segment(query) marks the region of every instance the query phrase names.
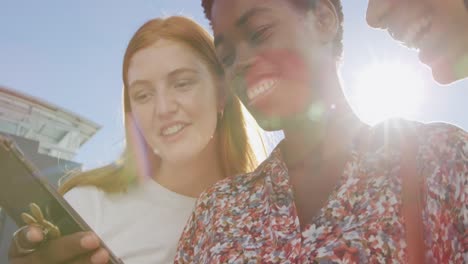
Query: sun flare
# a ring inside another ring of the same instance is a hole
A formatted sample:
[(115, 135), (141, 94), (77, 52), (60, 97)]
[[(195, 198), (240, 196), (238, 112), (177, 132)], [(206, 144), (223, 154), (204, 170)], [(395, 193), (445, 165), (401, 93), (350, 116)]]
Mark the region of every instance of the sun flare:
[(391, 117), (399, 117), (408, 118), (417, 113), (424, 99), (424, 83), (420, 73), (415, 69), (406, 64), (398, 63), (381, 63), (369, 65), (357, 74), (355, 85), (352, 89), (351, 94), (351, 99), (359, 116), (366, 122), (370, 124), (374, 124)]

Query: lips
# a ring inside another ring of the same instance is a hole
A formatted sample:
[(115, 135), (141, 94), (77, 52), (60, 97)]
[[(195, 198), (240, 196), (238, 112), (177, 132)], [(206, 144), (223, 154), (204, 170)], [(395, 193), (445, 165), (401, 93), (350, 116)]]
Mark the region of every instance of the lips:
[(275, 78), (265, 78), (257, 83), (257, 84), (250, 86), (247, 91), (247, 96), (252, 105), (258, 98), (261, 98), (266, 95), (273, 90), (276, 86), (279, 80)]
[(271, 50), (258, 54), (254, 63), (245, 74), (246, 83), (245, 91), (240, 91), (241, 96), (248, 107), (263, 114), (268, 117), (284, 117), (296, 113), (302, 109), (303, 101), (309, 97), (310, 90), (309, 87), (309, 78), (304, 61), (300, 56), (291, 51), (285, 50)]
[(170, 137), (175, 135), (182, 131), (184, 128), (188, 126), (188, 124), (187, 123), (179, 122), (172, 122), (174, 123), (167, 124), (160, 128), (160, 136), (166, 137)]
[(437, 28), (438, 22), (432, 10), (427, 7), (416, 6), (411, 4), (403, 5), (402, 3), (399, 9), (392, 9), (390, 14), (387, 15), (385, 23), (388, 31), (393, 38), (399, 41), (406, 47), (418, 49), (421, 61), (427, 64), (427, 62), (438, 58), (436, 53), (440, 47), (438, 47), (441, 43), (441, 38), (444, 37), (440, 35), (440, 29)]
[(406, 31), (403, 36), (402, 41), (409, 47), (418, 47), (419, 42), (424, 39), (427, 33), (429, 33), (432, 23), (432, 18), (430, 17), (422, 17), (416, 20), (415, 20), (408, 26)]
[(420, 61), (428, 65), (436, 62), (441, 59), (440, 57), (443, 41), (440, 40), (444, 37), (439, 34), (440, 31), (437, 27), (437, 23), (430, 10), (426, 10), (420, 11), (418, 16), (414, 16), (410, 19), (402, 20), (399, 21), (397, 17), (392, 17), (388, 26), (388, 31), (393, 38), (401, 42), (406, 47), (418, 49)]

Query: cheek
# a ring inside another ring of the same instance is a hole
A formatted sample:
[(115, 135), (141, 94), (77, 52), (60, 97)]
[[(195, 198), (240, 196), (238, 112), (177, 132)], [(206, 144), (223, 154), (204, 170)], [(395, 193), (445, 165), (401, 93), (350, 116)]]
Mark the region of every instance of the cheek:
[(305, 60), (303, 56), (297, 52), (290, 51), (284, 50), (279, 50), (271, 57), (273, 63), (279, 66), (282, 77), (284, 80), (293, 81), (300, 83), (307, 83), (309, 80), (309, 73), (310, 71), (307, 66)]
[(216, 131), (217, 120), (217, 116), (216, 107), (214, 100), (207, 100), (207, 96), (196, 101), (192, 101), (190, 105), (186, 105), (186, 112), (189, 119), (192, 124), (192, 127), (187, 135), (185, 148), (192, 153), (197, 153), (206, 147), (209, 143)]
[(182, 103), (185, 111), (191, 120), (199, 129), (205, 130), (210, 129), (213, 125), (216, 126), (217, 113), (218, 109), (217, 100), (216, 95), (211, 90), (205, 89), (209, 86), (199, 86), (199, 92), (194, 92), (191, 96), (187, 96)]
[(296, 50), (288, 49), (273, 49), (260, 54), (259, 62), (252, 70), (252, 77), (247, 79), (248, 82), (255, 82), (255, 77), (260, 71), (272, 72), (279, 77), (279, 81), (274, 92), (270, 94), (270, 98), (262, 103), (256, 103), (257, 110), (267, 117), (286, 117), (291, 115), (300, 113), (305, 111), (311, 98), (312, 92), (310, 85), (313, 79), (310, 73), (314, 71), (307, 65), (303, 55)]
[[(283, 101), (285, 113), (280, 113), (281, 116), (286, 116), (295, 113), (302, 112), (306, 106), (309, 98), (311, 97), (311, 92), (310, 85), (312, 81), (312, 73), (316, 71), (306, 64), (305, 57), (296, 52), (284, 51), (278, 51), (277, 56), (274, 56), (274, 64), (279, 65), (282, 75), (280, 86), (284, 87), (275, 94), (278, 102)], [(284, 100), (284, 98), (288, 98), (291, 100)]]
[(311, 80), (309, 74), (310, 70), (305, 61), (304, 56), (293, 50), (282, 48), (284, 49), (270, 49), (258, 54), (259, 58), (247, 74), (246, 79), (248, 87), (252, 85), (257, 81), (257, 76), (261, 75), (264, 73), (271, 73), (278, 76), (285, 81), (291, 81), (299, 83), (307, 83)]
[(152, 111), (151, 107), (143, 106), (139, 106), (137, 107), (132, 107), (132, 115), (138, 130), (139, 130), (142, 135), (146, 140), (147, 141), (149, 141), (151, 135), (154, 131), (152, 124)]

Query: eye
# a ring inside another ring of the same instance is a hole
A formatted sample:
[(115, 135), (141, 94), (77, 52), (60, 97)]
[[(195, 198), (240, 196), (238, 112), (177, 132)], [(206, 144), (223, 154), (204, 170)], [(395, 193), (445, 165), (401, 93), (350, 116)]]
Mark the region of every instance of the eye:
[(231, 66), (233, 64), (235, 57), (233, 52), (228, 52), (230, 53), (225, 54), (227, 55), (221, 56), (221, 64), (226, 67)]
[(136, 93), (132, 96), (133, 100), (137, 102), (138, 103), (145, 103), (149, 101), (152, 96), (152, 93), (148, 91), (141, 91)]
[(183, 79), (175, 82), (174, 87), (175, 89), (184, 91), (190, 89), (196, 82), (196, 80), (190, 79)]
[(263, 26), (259, 28), (251, 34), (250, 34), (249, 38), (252, 43), (256, 44), (260, 43), (265, 40), (270, 36), (270, 30), (271, 26), (267, 25), (268, 26)]

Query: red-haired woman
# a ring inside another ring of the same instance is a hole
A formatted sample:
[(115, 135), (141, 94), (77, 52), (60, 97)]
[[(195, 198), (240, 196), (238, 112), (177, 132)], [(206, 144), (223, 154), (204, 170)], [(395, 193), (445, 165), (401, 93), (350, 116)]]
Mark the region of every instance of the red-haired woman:
[[(114, 253), (126, 263), (168, 263), (173, 260), (178, 239), (192, 210), (197, 196), (206, 188), (222, 178), (252, 170), (255, 165), (255, 158), (248, 143), (246, 129), (239, 100), (223, 85), (223, 71), (217, 60), (211, 36), (201, 27), (185, 17), (171, 17), (166, 19), (154, 19), (143, 25), (135, 34), (128, 45), (123, 62), (124, 108), (127, 146), (120, 161), (114, 164), (83, 173), (72, 178), (61, 187), (61, 191), (72, 205), (83, 217)], [(107, 263), (108, 253), (99, 247), (99, 241), (93, 233), (78, 233), (40, 244), (44, 236), (41, 229), (36, 227), (26, 227), (15, 238), (17, 243), (12, 243), (10, 258), (12, 264), (27, 263)], [(32, 248), (34, 252), (25, 254)]]

